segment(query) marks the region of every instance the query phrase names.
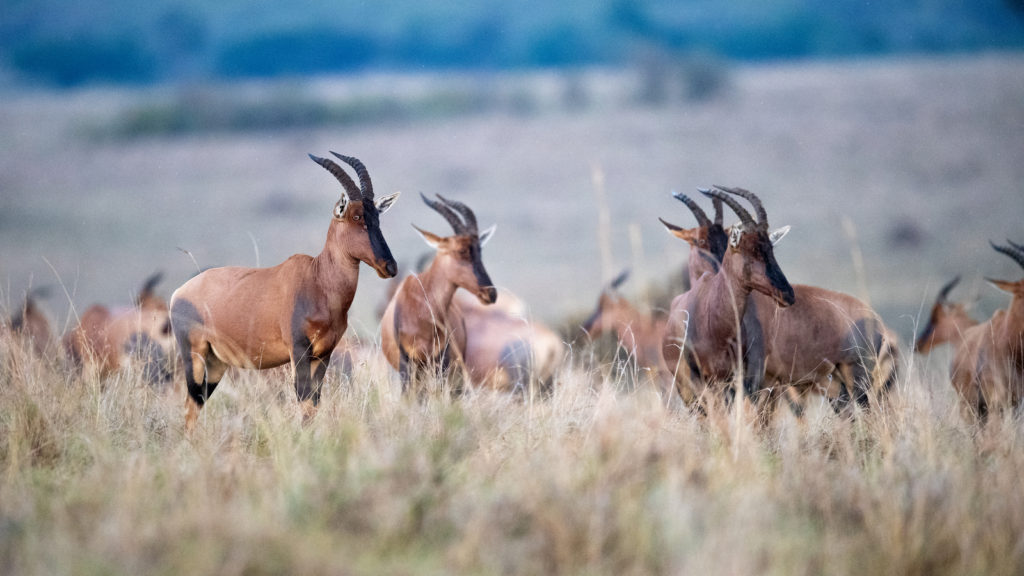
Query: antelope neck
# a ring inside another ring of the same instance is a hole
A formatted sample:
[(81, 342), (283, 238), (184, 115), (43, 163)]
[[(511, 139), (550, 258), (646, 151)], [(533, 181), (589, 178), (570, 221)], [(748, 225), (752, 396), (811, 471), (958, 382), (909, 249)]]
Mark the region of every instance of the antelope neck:
[[(708, 321), (715, 325), (725, 324), (731, 330), (737, 326), (737, 318), (743, 318), (748, 298), (752, 290), (744, 285), (743, 280), (727, 270), (723, 270), (710, 278), (708, 302), (709, 306), (705, 306), (703, 312)], [(730, 254), (726, 253), (723, 267), (727, 267)], [(735, 313), (733, 304), (735, 302)]]
[(359, 261), (344, 251), (343, 246), (332, 238), (334, 230), (333, 223), (324, 248), (313, 260), (313, 272), (314, 280), (318, 288), (332, 301), (336, 298), (340, 299), (339, 303), (346, 311), (353, 300), (358, 281), (359, 269)]
[(413, 278), (414, 288), (422, 286), (422, 293), (428, 301), (429, 305), (437, 310), (444, 311), (448, 309), (455, 292), (459, 287), (447, 278), (438, 265), (438, 259), (436, 256), (426, 270), (420, 273)]

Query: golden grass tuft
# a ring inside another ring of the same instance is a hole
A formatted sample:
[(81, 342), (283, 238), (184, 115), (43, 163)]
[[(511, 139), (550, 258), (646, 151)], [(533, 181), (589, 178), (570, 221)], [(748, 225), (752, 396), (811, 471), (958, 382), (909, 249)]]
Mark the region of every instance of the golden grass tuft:
[(70, 372), (59, 362), (40, 359), (8, 336), (0, 340), (0, 571), (6, 574), (104, 573), (331, 574), (477, 573), (482, 574), (588, 573), (593, 574), (752, 573), (785, 574), (1016, 574), (1024, 565), (1024, 460), (1022, 419), (1014, 414), (994, 419), (984, 430), (962, 422), (947, 381), (926, 371), (912, 370), (881, 409), (840, 418), (814, 401), (801, 421), (783, 410), (768, 428), (717, 410), (704, 418), (663, 402), (654, 392), (588, 358), (560, 374), (551, 398), (526, 400), (485, 392), (471, 392), (458, 399), (433, 397), (422, 403), (402, 398), (390, 373), (373, 362), (357, 366), (350, 383), (332, 371), (318, 416), (304, 428), (287, 371), (230, 373), (202, 413), (194, 435), (184, 435), (182, 391), (163, 394), (143, 385), (140, 367), (103, 380)]

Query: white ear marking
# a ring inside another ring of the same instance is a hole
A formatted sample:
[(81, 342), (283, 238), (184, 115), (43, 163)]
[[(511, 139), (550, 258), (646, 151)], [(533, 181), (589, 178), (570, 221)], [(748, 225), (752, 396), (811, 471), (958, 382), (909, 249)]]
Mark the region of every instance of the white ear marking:
[(488, 242), (493, 235), (496, 230), (496, 224), (494, 224), (479, 235), (479, 240), (481, 248)]
[(347, 209), (349, 202), (347, 196), (343, 194), (342, 196), (335, 205), (334, 212), (334, 217), (340, 219), (343, 217)]
[(733, 247), (738, 246), (743, 233), (742, 226), (738, 225), (733, 227), (730, 232), (730, 236), (729, 245)]
[(774, 246), (780, 241), (788, 234), (791, 229), (791, 225), (785, 225), (771, 232), (769, 236), (769, 239), (772, 245)]
[(401, 192), (395, 192), (395, 193), (382, 197), (375, 202), (375, 205), (380, 215), (383, 215), (397, 200)]

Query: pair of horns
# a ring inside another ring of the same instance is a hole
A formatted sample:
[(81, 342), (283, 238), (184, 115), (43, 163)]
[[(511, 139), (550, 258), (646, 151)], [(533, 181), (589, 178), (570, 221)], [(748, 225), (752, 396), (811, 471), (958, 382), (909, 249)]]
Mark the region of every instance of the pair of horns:
[[(698, 190), (704, 195), (713, 199), (717, 198), (729, 206), (740, 218), (743, 225), (766, 230), (768, 229), (767, 213), (760, 200), (755, 194), (747, 190), (740, 188), (730, 188), (717, 185), (714, 185), (712, 190)], [(758, 220), (756, 222), (748, 211), (741, 206), (730, 194), (742, 197), (749, 201), (753, 206), (758, 216)]]
[(471, 209), (463, 203), (445, 198), (438, 193), (436, 196), (438, 200), (434, 201), (429, 199), (421, 191), (420, 195), (424, 202), (431, 208), (443, 216), (449, 223), (456, 234), (476, 235), (479, 234), (478, 225), (475, 215)]
[(684, 194), (677, 192), (673, 192), (672, 196), (686, 205), (695, 216), (700, 226), (705, 227), (710, 227), (713, 225), (722, 226), (723, 222), (722, 201), (718, 198), (712, 198), (713, 205), (715, 210), (715, 218), (713, 223), (696, 202)]
[(348, 174), (336, 163), (330, 159), (322, 158), (309, 154), (312, 160), (326, 169), (341, 183), (347, 194), (353, 200), (372, 200), (374, 196), (372, 183), (365, 165), (358, 158), (342, 155), (332, 151), (330, 153), (353, 168), (358, 176), (360, 183), (358, 187)]
[(1024, 246), (1013, 242), (1014, 241), (1007, 240), (1008, 246), (1001, 246), (997, 245), (990, 240), (990, 246), (998, 252), (1005, 254), (1010, 257), (1024, 269)]

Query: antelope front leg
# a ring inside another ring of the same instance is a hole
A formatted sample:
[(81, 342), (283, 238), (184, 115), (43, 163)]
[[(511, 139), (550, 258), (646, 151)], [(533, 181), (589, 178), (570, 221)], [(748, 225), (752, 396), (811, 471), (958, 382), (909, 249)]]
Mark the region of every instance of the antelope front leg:
[[(303, 423), (308, 422), (316, 413), (317, 406), (319, 402), (321, 377), (319, 382), (314, 377), (314, 370), (317, 372), (326, 371), (326, 363), (313, 358), (310, 353), (310, 346), (297, 346), (293, 354), (293, 368), (294, 372), (296, 397), (299, 402), (303, 412)], [(313, 365), (316, 360), (316, 366)]]

